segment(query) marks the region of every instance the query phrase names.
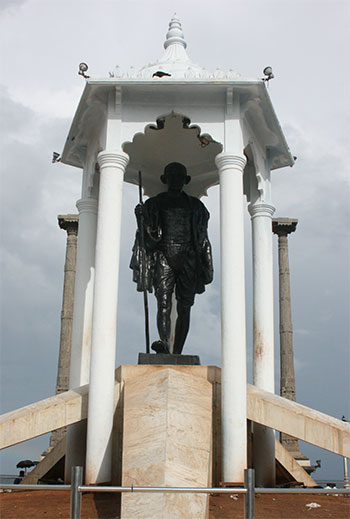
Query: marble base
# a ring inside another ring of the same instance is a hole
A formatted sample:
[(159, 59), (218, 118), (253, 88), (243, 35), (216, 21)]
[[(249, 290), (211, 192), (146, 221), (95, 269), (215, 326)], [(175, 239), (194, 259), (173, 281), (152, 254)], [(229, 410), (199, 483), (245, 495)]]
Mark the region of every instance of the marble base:
[(195, 355), (165, 354), (159, 353), (155, 354), (139, 353), (138, 364), (141, 365), (145, 364), (158, 365), (200, 365), (200, 360), (199, 356)]
[[(132, 486), (206, 487), (210, 485), (211, 477), (212, 404), (212, 385), (208, 380), (168, 367), (161, 368), (156, 366), (137, 378), (125, 381), (124, 392), (124, 415), (123, 438), (122, 485)], [(122, 494), (121, 519), (205, 519), (208, 515), (208, 496), (203, 494), (140, 494)], [(193, 370), (200, 369), (193, 366)]]

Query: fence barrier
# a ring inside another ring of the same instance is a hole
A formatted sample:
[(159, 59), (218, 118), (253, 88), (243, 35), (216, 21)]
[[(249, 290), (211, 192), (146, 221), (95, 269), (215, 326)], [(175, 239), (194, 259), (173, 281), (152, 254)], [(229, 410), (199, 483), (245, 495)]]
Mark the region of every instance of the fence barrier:
[(255, 473), (254, 469), (245, 469), (245, 476), (244, 487), (221, 487), (217, 488), (203, 487), (169, 487), (113, 486), (88, 486), (82, 484), (83, 472), (83, 467), (72, 467), (72, 481), (71, 485), (49, 485), (1, 484), (0, 489), (23, 490), (71, 490), (71, 519), (81, 519), (81, 496), (83, 492), (135, 493), (186, 493), (219, 494), (244, 494), (245, 498), (244, 519), (254, 519), (254, 514), (255, 494), (278, 494), (287, 493), (294, 494), (298, 493), (303, 494), (341, 494), (350, 496), (350, 488), (345, 488), (341, 489), (337, 488), (255, 488)]

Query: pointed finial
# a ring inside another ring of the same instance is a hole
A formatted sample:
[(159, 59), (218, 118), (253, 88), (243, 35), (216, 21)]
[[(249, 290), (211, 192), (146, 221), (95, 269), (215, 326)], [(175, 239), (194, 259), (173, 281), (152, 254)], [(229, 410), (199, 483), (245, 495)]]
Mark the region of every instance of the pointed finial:
[(166, 40), (164, 43), (164, 48), (167, 49), (170, 45), (175, 44), (181, 44), (185, 48), (187, 47), (187, 43), (184, 39), (184, 33), (183, 35), (181, 24), (175, 12), (169, 24), (169, 29), (166, 35)]

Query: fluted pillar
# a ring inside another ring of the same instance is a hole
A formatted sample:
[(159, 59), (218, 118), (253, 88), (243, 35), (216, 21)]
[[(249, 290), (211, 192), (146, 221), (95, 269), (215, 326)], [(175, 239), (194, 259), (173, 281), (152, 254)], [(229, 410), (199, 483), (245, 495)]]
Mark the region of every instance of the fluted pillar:
[(243, 217), (243, 171), (247, 160), (244, 155), (225, 152), (216, 156), (215, 162), (218, 168), (220, 180), (220, 217), (221, 239), (221, 321), (222, 343), (222, 446), (223, 480), (229, 482), (244, 482), (244, 470), (247, 466), (247, 427), (246, 404), (246, 337), (245, 312), (244, 224)]
[[(278, 237), (279, 288), (279, 303), (280, 323), (279, 327), (280, 333), (280, 395), (293, 401), (296, 401), (294, 363), (293, 340), (293, 332), (291, 306), (290, 281), (289, 259), (288, 248), (288, 234), (296, 231), (298, 219), (282, 218), (273, 219), (272, 227), (273, 231)], [(300, 460), (307, 459), (301, 452), (299, 447), (299, 443), (297, 439), (286, 434), (280, 432), (280, 440), (282, 444), (295, 458)]]
[(56, 394), (69, 390), (70, 353), (71, 353), (72, 330), (74, 301), (74, 291), (76, 271), (76, 259), (79, 215), (59, 215), (58, 218), (59, 227), (67, 232), (66, 253), (64, 271), (64, 281), (61, 316), (60, 347), (56, 390)]
[[(56, 390), (56, 394), (69, 390), (69, 377), (71, 349), (72, 331), (74, 298), (74, 291), (76, 268), (76, 255), (77, 245), (78, 225), (79, 219), (78, 215), (70, 215), (58, 215), (58, 221), (59, 227), (67, 232), (66, 250), (64, 272), (64, 279), (61, 316), (60, 344), (57, 375)], [(55, 446), (64, 436), (66, 428), (62, 428), (52, 432), (50, 439), (50, 447)]]
[(87, 437), (86, 464), (86, 484), (93, 484), (111, 481), (111, 444), (113, 421), (114, 395), (114, 380), (116, 340), (117, 306), (121, 221), (123, 176), (129, 160), (128, 155), (118, 150), (107, 150), (99, 153), (98, 158), (100, 169), (100, 181), (95, 263), (94, 305), (93, 312), (92, 337)]
[[(274, 332), (273, 289), (273, 246), (271, 228), (271, 220), (275, 209), (271, 204), (259, 202), (249, 205), (248, 209), (251, 216), (252, 230), (253, 286), (253, 345), (254, 349), (253, 362), (253, 383), (258, 387), (267, 391), (274, 393)], [(275, 483), (275, 444), (274, 431), (258, 424), (254, 424), (254, 464), (257, 486), (273, 487)]]

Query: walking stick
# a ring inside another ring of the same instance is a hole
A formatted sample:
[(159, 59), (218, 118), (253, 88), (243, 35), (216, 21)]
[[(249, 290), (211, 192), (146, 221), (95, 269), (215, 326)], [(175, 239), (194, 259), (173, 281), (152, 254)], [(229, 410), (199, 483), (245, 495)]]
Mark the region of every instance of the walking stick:
[[(140, 235), (140, 246), (141, 250), (140, 259), (140, 277), (143, 284), (145, 280), (144, 272), (145, 274), (145, 264), (144, 257), (145, 251), (144, 228), (144, 221), (143, 214), (141, 214), (140, 223), (140, 227), (139, 231)], [(144, 298), (145, 327), (146, 353), (149, 354), (150, 352), (149, 326), (149, 315), (148, 300), (147, 287), (144, 286), (143, 294)], [(143, 206), (142, 191), (142, 178), (141, 171), (139, 171), (139, 203)]]

